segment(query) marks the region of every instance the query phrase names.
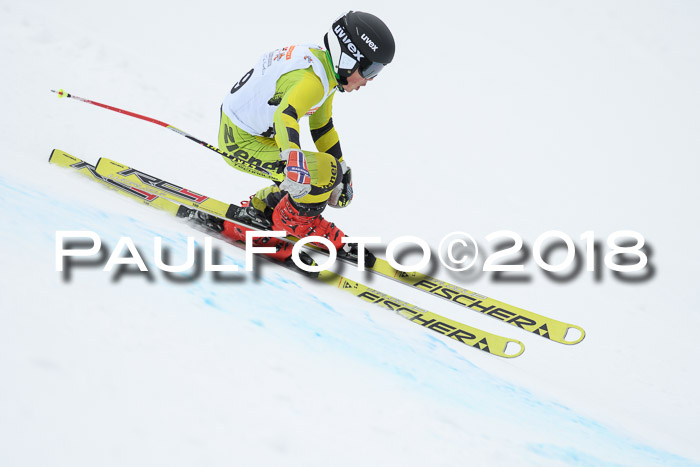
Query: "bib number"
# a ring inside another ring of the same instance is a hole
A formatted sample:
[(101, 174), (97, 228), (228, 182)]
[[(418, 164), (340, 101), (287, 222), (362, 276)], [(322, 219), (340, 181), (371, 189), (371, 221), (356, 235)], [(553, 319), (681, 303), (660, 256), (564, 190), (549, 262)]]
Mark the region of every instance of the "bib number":
[(244, 75), (242, 79), (233, 86), (230, 92), (232, 94), (238, 91), (241, 87), (247, 83), (252, 76), (254, 72), (254, 69), (252, 69)]

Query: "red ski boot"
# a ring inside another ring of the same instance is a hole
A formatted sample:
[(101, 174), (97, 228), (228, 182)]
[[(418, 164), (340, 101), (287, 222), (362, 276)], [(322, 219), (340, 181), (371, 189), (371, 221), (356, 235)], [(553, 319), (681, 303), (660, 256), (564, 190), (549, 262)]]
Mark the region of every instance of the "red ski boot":
[[(292, 244), (279, 238), (273, 237), (258, 237), (253, 240), (253, 245), (259, 247), (274, 247), (277, 249), (276, 253), (264, 254), (267, 256), (283, 263), (291, 258), (293, 246)], [(246, 244), (246, 231), (254, 230), (228, 221), (224, 221), (222, 234), (227, 237), (235, 241), (239, 241)]]
[[(341, 240), (344, 236), (343, 232), (332, 223), (323, 219), (322, 215), (310, 216), (305, 216), (301, 214), (299, 210), (290, 199), (289, 195), (285, 195), (275, 208), (272, 215), (273, 227), (276, 230), (283, 230), (290, 234), (300, 238), (311, 236), (315, 236), (324, 237), (330, 240), (338, 251), (342, 250), (343, 246)], [(323, 247), (323, 245), (319, 244), (317, 245)]]

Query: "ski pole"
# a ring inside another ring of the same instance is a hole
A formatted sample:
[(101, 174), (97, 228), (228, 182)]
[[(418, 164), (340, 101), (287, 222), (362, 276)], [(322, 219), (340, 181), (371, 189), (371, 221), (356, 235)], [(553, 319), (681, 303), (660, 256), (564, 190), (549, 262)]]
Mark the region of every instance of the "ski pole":
[(51, 90), (51, 92), (58, 94), (59, 99), (65, 97), (96, 106), (153, 123), (166, 128), (199, 144), (215, 152), (231, 161), (239, 170), (268, 178), (273, 179), (272, 174), (267, 169), (241, 158), (222, 151), (221, 149), (197, 138), (192, 135), (169, 124), (156, 119), (108, 105), (74, 95), (67, 92), (62, 89), (57, 90)]

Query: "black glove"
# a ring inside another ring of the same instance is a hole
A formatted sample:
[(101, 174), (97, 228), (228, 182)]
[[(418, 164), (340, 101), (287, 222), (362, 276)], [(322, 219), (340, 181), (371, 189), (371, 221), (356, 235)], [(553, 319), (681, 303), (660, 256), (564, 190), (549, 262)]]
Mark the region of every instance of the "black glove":
[(343, 208), (349, 205), (353, 197), (352, 174), (351, 169), (347, 167), (343, 175), (342, 181), (334, 188), (328, 201), (329, 206), (336, 208)]

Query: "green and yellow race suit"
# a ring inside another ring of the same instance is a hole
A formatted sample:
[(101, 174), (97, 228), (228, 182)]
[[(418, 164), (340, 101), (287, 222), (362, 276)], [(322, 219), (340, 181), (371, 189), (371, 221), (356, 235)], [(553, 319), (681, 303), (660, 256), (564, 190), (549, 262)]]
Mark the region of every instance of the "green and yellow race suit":
[[(311, 193), (295, 201), (299, 206), (310, 211), (323, 210), (332, 190), (342, 179), (341, 163), (343, 159), (338, 136), (332, 122), (332, 101), (338, 84), (329, 59), (324, 49), (314, 46), (298, 45), (279, 49), (264, 55), (254, 69), (250, 70), (233, 88), (222, 104), (219, 138), (219, 146), (229, 153), (267, 170), (268, 175), (260, 175), (279, 183), (284, 179), (285, 162), (280, 159), (280, 152), (289, 149), (300, 149), (299, 120), (305, 116), (309, 116), (309, 124), (316, 151), (303, 150), (311, 178)], [(270, 187), (258, 193), (253, 200), (255, 205), (276, 189)]]

